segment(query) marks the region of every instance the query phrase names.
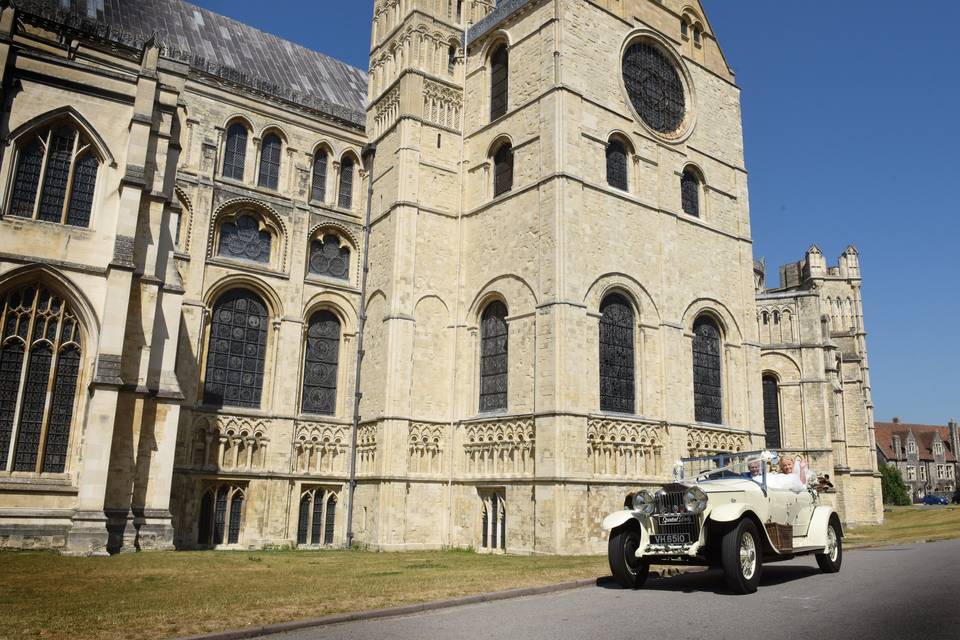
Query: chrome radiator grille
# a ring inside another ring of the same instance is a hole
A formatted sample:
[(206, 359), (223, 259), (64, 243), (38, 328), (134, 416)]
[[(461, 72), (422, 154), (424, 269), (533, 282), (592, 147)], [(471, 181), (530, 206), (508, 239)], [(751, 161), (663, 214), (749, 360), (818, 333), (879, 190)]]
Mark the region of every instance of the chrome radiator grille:
[(667, 536), (669, 540), (673, 540), (675, 536), (683, 536), (684, 541), (692, 543), (699, 541), (700, 525), (700, 516), (687, 512), (684, 503), (685, 487), (682, 491), (670, 490), (663, 492), (658, 492), (655, 496), (655, 505), (656, 509), (652, 518), (654, 526), (654, 537)]

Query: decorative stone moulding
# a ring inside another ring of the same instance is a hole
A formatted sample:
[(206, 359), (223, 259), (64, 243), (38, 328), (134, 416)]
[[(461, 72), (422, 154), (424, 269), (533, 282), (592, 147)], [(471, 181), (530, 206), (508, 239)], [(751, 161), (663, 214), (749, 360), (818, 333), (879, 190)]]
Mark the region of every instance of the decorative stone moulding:
[(503, 419), (465, 425), (464, 438), (464, 470), (469, 475), (498, 477), (532, 475), (534, 471), (535, 426), (533, 418), (513, 419)]
[(605, 419), (593, 418), (588, 420), (587, 433), (588, 455), (591, 473), (595, 475), (615, 477), (648, 477), (662, 475), (664, 471), (663, 450), (668, 435), (664, 426)]
[(438, 475), (443, 471), (443, 460), (444, 444), (446, 440), (446, 427), (442, 425), (419, 423), (411, 423), (409, 427), (408, 468), (409, 472), (417, 474)]
[(192, 457), (193, 467), (206, 470), (235, 471), (263, 470), (266, 466), (267, 458), (267, 449), (270, 439), (267, 435), (270, 429), (270, 422), (262, 419), (216, 415), (198, 417), (194, 422), (194, 435)]
[(311, 422), (297, 422), (295, 428), (295, 461), (294, 472), (306, 474), (341, 474), (348, 471), (347, 461), (350, 435), (348, 426)]
[(699, 427), (692, 427), (688, 429), (686, 446), (689, 457), (707, 456), (719, 453), (734, 453), (744, 451), (749, 443), (746, 435), (728, 432), (721, 429), (711, 429)]

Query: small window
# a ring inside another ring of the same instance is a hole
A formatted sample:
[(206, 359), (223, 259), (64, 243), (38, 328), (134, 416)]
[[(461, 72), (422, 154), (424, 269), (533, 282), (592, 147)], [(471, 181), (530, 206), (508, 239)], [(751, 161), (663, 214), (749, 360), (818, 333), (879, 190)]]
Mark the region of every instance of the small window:
[(309, 273), (344, 280), (349, 280), (350, 258), (350, 249), (348, 245), (342, 244), (339, 238), (332, 234), (327, 234), (313, 241), (310, 246)]
[(908, 441), (907, 446), (907, 450), (909, 454), (913, 454), (917, 453), (917, 447), (915, 442), (913, 441)]
[(503, 411), (507, 409), (508, 357), (508, 340), (507, 309), (502, 302), (496, 301), (489, 304), (483, 312), (481, 322), (481, 340), (480, 393), (479, 404), (480, 412)]
[(448, 71), (450, 74), (454, 74), (457, 58), (457, 48), (451, 44), (448, 49)]
[(773, 449), (782, 448), (779, 399), (779, 387), (777, 378), (772, 375), (764, 375), (762, 379), (763, 411), (766, 440), (766, 448)]
[(265, 264), (271, 263), (272, 234), (262, 225), (259, 217), (251, 213), (241, 213), (235, 217), (225, 220), (220, 227), (217, 256)]
[(607, 181), (609, 186), (625, 191), (628, 190), (627, 154), (625, 145), (621, 141), (614, 139), (608, 144), (606, 152)]
[(208, 489), (201, 500), (200, 511), (198, 521), (198, 544), (208, 546), (215, 546), (223, 544), (239, 544), (244, 509), (245, 495), (241, 488), (229, 485), (222, 485)]
[(242, 181), (244, 177), (245, 160), (248, 134), (246, 127), (240, 123), (235, 123), (228, 128), (224, 155), (223, 170), (223, 177)]
[(502, 551), (506, 549), (506, 523), (505, 500), (503, 493), (499, 492), (493, 492), (482, 497), (481, 526), (481, 548)]
[(685, 213), (692, 216), (700, 217), (700, 182), (697, 176), (690, 168), (684, 170), (681, 179), (681, 188), (682, 208)]
[(331, 545), (334, 541), (337, 500), (337, 495), (332, 491), (319, 488), (305, 491), (302, 496), (300, 502), (297, 541), (298, 545)]
[(353, 189), (355, 165), (354, 160), (348, 156), (342, 160), (340, 178), (338, 207), (345, 209), (351, 209), (353, 200)]
[(491, 122), (506, 114), (508, 107), (509, 54), (506, 44), (499, 46), (493, 53), (491, 57)]
[(328, 167), (328, 152), (324, 149), (319, 149), (314, 156), (313, 169), (311, 199), (315, 201), (322, 202), (326, 202), (326, 187)]
[(510, 143), (504, 143), (499, 147), (494, 156), (494, 198), (513, 190), (513, 152)]
[(698, 26), (696, 26), (693, 31), (694, 35), (694, 42), (697, 46), (702, 44), (702, 29)]
[(680, 27), (681, 33), (682, 38), (689, 38), (689, 24), (686, 19), (681, 19)]
[(261, 154), (259, 180), (259, 186), (274, 190), (278, 189), (279, 183), (282, 143), (279, 137), (275, 134), (269, 134), (263, 139)]

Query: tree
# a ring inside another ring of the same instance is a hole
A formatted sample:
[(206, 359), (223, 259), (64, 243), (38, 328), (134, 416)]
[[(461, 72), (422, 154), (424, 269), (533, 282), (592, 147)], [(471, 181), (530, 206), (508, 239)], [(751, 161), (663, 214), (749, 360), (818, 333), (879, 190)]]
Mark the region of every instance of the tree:
[(911, 504), (910, 492), (902, 477), (901, 471), (892, 465), (886, 464), (880, 464), (882, 494), (884, 504), (891, 505), (903, 506)]

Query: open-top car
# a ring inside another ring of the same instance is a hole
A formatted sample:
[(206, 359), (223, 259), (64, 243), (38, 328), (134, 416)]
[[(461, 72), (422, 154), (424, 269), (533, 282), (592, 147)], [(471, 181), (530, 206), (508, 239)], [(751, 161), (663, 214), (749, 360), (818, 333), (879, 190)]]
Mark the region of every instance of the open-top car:
[(764, 563), (791, 559), (800, 555), (813, 554), (822, 572), (835, 573), (841, 568), (843, 530), (838, 516), (831, 507), (820, 503), (814, 482), (807, 484), (791, 476), (769, 472), (768, 463), (776, 460), (776, 453), (757, 451), (680, 460), (674, 472), (674, 483), (658, 488), (644, 488), (627, 495), (623, 509), (604, 518), (603, 527), (609, 532), (608, 557), (613, 577), (626, 588), (638, 588), (645, 582), (651, 564), (667, 565), (674, 564), (722, 567), (728, 586), (737, 593), (751, 593), (756, 591)]

